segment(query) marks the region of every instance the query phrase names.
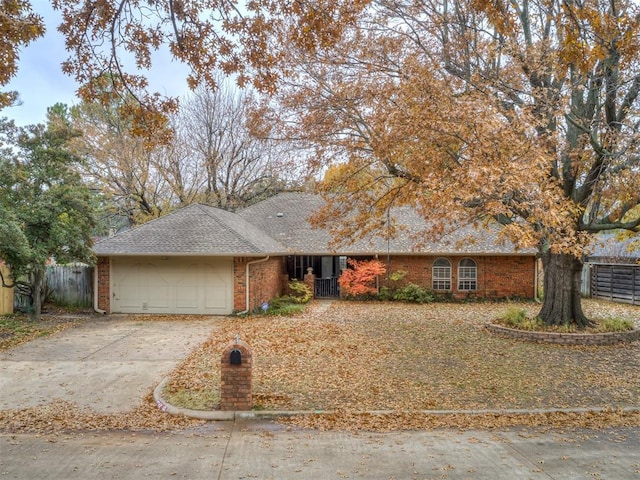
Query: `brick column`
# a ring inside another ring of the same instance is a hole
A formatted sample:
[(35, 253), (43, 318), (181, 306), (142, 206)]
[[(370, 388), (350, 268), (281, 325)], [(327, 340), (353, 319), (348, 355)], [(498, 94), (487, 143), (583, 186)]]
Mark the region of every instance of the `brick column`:
[[(227, 410), (244, 411), (251, 410), (252, 406), (252, 395), (251, 391), (252, 373), (252, 353), (248, 344), (240, 339), (232, 342), (223, 350), (221, 360), (221, 410)], [(237, 360), (239, 351), (239, 364), (231, 364), (232, 354), (233, 351), (233, 357)]]
[(315, 283), (316, 277), (314, 273), (313, 275), (313, 267), (308, 267), (307, 272), (304, 276), (303, 281), (310, 289), (312, 293), (313, 298), (317, 297), (316, 296), (315, 287)]
[(98, 290), (98, 308), (110, 313), (110, 257), (98, 257), (96, 266), (97, 270)]

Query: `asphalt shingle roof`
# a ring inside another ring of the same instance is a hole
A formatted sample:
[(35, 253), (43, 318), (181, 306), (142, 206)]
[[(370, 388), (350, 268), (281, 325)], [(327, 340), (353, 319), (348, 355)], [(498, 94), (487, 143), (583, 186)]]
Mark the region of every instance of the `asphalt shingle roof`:
[(624, 239), (620, 239), (615, 233), (601, 233), (593, 237), (590, 256), (590, 260), (611, 260), (616, 259), (617, 262), (625, 260), (634, 262), (640, 259), (640, 246), (638, 243), (640, 235)]
[(517, 252), (511, 243), (498, 241), (498, 226), (479, 229), (469, 225), (454, 230), (435, 241), (419, 241), (421, 233), (426, 229), (425, 219), (410, 207), (400, 207), (390, 210), (394, 221), (406, 227), (394, 238), (374, 237), (357, 241), (338, 249), (331, 245), (333, 239), (327, 230), (312, 228), (309, 220), (325, 203), (319, 195), (297, 192), (285, 192), (270, 198), (236, 213), (198, 204), (188, 206), (135, 228), (97, 242), (94, 246), (96, 255), (196, 255), (219, 256), (251, 256), (297, 254), (304, 255), (331, 255), (337, 253), (345, 255), (398, 254), (446, 254), (489, 255), (534, 254), (533, 250)]
[[(436, 241), (419, 241), (421, 233), (428, 227), (425, 221), (412, 207), (398, 207), (391, 210), (391, 215), (395, 222), (406, 227), (394, 238), (388, 240), (380, 236), (356, 241), (338, 250), (343, 255), (368, 255), (376, 253), (407, 254), (468, 254), (482, 255), (535, 254), (534, 250), (517, 251), (512, 243), (498, 239), (499, 227), (476, 228), (470, 224), (453, 230)], [(335, 253), (335, 248), (331, 248), (332, 237), (328, 231), (311, 227), (309, 220), (324, 204), (324, 200), (318, 195), (299, 192), (285, 192), (240, 211), (239, 215), (277, 241), (287, 247), (290, 252), (298, 254), (317, 255)]]
[(193, 204), (137, 227), (104, 239), (94, 244), (94, 250), (97, 255), (188, 255), (247, 256), (286, 253), (287, 249), (238, 215), (227, 211), (199, 204)]

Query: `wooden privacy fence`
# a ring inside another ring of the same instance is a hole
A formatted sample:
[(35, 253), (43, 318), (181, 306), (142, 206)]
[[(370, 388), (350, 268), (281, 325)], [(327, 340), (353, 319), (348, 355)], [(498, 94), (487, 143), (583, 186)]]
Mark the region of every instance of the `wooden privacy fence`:
[(93, 267), (80, 264), (71, 264), (69, 265), (56, 265), (47, 267), (46, 275), (48, 298), (56, 304), (83, 307), (91, 307), (93, 302)]
[[(14, 290), (11, 288), (3, 288), (0, 281), (0, 314), (8, 314), (13, 313), (13, 294)], [(9, 270), (4, 264), (0, 264), (0, 269), (5, 280), (9, 282)]]
[(585, 263), (582, 268), (581, 281), (581, 296), (586, 298), (591, 297), (591, 264)]
[[(82, 264), (71, 264), (67, 265), (54, 265), (47, 267), (46, 274), (46, 279), (45, 300), (59, 305), (83, 307), (91, 307), (93, 304), (93, 267)], [(29, 298), (16, 292), (14, 299), (14, 306), (16, 310), (27, 310), (29, 307)]]
[(591, 277), (591, 295), (594, 297), (607, 299), (618, 302), (640, 305), (640, 266), (636, 265), (602, 264), (593, 264), (591, 268), (592, 272)]

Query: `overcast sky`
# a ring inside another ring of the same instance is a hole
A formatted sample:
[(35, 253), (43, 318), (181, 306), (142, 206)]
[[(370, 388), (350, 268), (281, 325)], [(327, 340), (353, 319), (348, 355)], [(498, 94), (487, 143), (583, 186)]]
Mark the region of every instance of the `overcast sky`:
[[(18, 73), (4, 90), (18, 90), (22, 104), (0, 110), (0, 117), (7, 117), (14, 120), (18, 126), (45, 122), (47, 108), (59, 102), (73, 105), (78, 103), (75, 94), (78, 87), (73, 78), (62, 73), (60, 65), (68, 56), (64, 46), (64, 38), (57, 30), (60, 20), (60, 15), (50, 7), (50, 1), (39, 0), (32, 3), (34, 10), (45, 18), (46, 30), (45, 36), (32, 43), (21, 51)], [(163, 94), (182, 96), (188, 92), (185, 80), (187, 69), (182, 65), (171, 61), (168, 55), (159, 55), (153, 58), (156, 63), (153, 72), (149, 77), (153, 88)]]

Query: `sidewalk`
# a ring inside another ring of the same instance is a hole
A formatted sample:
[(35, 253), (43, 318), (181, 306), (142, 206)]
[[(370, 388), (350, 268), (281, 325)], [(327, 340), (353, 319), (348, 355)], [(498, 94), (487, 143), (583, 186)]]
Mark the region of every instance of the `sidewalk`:
[(545, 432), (523, 429), (503, 431), (455, 431), (409, 432), (378, 434), (363, 432), (358, 434), (289, 430), (264, 422), (219, 422), (186, 432), (158, 434), (121, 432), (53, 435), (0, 435), (0, 477), (15, 479), (45, 478), (49, 480), (98, 479), (133, 479), (162, 478), (222, 480), (241, 479), (302, 479), (306, 480), (345, 479), (472, 479), (476, 480), (559, 479), (640, 479), (640, 429), (583, 430), (564, 432)]

